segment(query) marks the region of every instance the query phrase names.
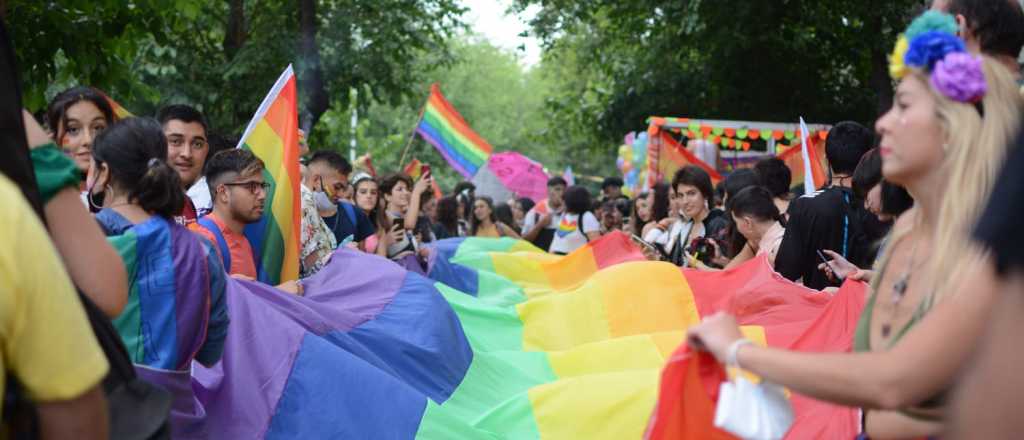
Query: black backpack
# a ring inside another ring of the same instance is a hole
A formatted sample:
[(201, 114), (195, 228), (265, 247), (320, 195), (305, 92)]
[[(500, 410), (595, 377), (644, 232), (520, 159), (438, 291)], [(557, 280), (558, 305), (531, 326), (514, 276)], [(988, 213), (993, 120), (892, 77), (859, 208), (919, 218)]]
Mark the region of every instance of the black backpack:
[[(79, 293), (80, 299), (94, 334), (109, 363), (110, 368), (102, 384), (107, 401), (110, 418), (110, 438), (149, 440), (170, 439), (170, 430), (168, 422), (173, 396), (167, 391), (155, 385), (139, 379), (120, 336), (109, 320), (90, 299)], [(8, 376), (4, 396), (3, 425), (10, 440), (33, 440), (39, 438), (39, 421), (35, 405), (25, 394), (16, 378)]]

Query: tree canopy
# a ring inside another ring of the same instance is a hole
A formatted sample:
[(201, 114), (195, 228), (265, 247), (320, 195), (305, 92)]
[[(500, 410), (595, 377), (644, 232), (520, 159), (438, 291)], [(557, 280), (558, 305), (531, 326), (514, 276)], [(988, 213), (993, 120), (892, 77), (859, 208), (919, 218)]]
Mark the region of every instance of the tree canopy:
[[(540, 64), (525, 67), (516, 52), (498, 48), (467, 30), (462, 0), (146, 0), (0, 0), (0, 12), (9, 23), (21, 69), (27, 107), (38, 112), (56, 92), (74, 84), (96, 85), (136, 114), (150, 114), (167, 103), (189, 103), (206, 112), (216, 132), (236, 138), (283, 67), (293, 64), (300, 83), (300, 126), (309, 129), (312, 147), (348, 151), (349, 139), (356, 137), (358, 154), (372, 153), (378, 168), (396, 171), (403, 148), (412, 140), (413, 156), (436, 165), (433, 169), (449, 187), (457, 178), (431, 147), (409, 135), (434, 81), (473, 127), (499, 151), (518, 150), (548, 166), (556, 174), (570, 164), (578, 174), (605, 175), (614, 173), (615, 151), (625, 133), (644, 129), (648, 115), (757, 120), (834, 122), (849, 119), (869, 124), (891, 101), (892, 85), (886, 73), (886, 54), (920, 0), (846, 2), (837, 0), (779, 0), (748, 2), (637, 0), (513, 0), (512, 12), (538, 9), (529, 30), (544, 43)], [(353, 111), (360, 117), (355, 134), (349, 125)]]

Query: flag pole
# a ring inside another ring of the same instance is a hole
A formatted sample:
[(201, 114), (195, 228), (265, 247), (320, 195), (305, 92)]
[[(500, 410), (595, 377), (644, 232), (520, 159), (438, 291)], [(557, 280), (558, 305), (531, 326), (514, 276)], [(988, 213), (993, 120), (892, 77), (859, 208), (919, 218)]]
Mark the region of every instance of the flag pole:
[(408, 140), (403, 150), (398, 166), (403, 167), (405, 163), (406, 158), (412, 143), (414, 141), (418, 126), (422, 120), (425, 112), (426, 102), (421, 108), (418, 119), (414, 125)]

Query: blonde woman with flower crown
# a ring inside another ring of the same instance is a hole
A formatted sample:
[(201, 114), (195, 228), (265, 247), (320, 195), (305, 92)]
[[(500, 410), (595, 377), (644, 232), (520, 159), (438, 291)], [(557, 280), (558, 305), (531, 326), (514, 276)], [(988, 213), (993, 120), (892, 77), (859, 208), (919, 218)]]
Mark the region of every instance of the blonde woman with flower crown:
[(718, 313), (689, 330), (690, 345), (710, 352), (720, 361), (739, 367), (812, 398), (864, 408), (864, 433), (870, 438), (908, 438), (941, 434), (944, 394), (968, 358), (991, 311), (994, 297), (986, 254), (968, 249), (968, 234), (987, 196), (1021, 117), (1021, 101), (1010, 73), (990, 59), (966, 53), (963, 42), (953, 35), (955, 24), (949, 16), (938, 18), (932, 13), (911, 25), (894, 52), (891, 73), (899, 82), (893, 107), (877, 121), (885, 179), (908, 188), (917, 204), (898, 221), (879, 264), (856, 333), (853, 353), (815, 354), (760, 347), (743, 338), (733, 316)]

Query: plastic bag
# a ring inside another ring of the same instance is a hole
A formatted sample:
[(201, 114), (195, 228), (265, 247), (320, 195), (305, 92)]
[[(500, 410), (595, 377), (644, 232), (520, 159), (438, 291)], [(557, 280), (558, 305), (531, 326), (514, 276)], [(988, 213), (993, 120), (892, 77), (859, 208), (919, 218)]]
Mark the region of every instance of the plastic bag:
[(781, 386), (765, 382), (756, 385), (738, 374), (732, 381), (723, 382), (720, 387), (714, 420), (715, 426), (746, 440), (773, 440), (782, 439), (793, 423), (794, 419), (793, 409)]

